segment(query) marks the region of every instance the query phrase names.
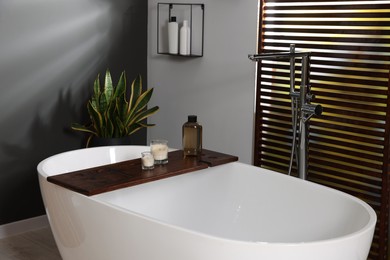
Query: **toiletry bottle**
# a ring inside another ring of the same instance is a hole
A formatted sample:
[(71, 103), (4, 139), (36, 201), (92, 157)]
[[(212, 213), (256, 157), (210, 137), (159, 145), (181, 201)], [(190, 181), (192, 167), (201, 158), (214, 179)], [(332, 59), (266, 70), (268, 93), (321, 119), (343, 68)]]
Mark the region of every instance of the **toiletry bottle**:
[(188, 25), (188, 21), (184, 19), (182, 27), (180, 29), (180, 55), (189, 55), (190, 53), (190, 29)]
[(188, 118), (188, 122), (184, 123), (183, 127), (182, 128), (182, 144), (185, 158), (187, 156), (200, 156), (202, 151), (202, 127), (197, 121), (197, 116), (195, 115), (189, 115)]
[(168, 39), (169, 53), (172, 54), (178, 54), (178, 24), (176, 21), (176, 17), (174, 16), (172, 16), (168, 24)]

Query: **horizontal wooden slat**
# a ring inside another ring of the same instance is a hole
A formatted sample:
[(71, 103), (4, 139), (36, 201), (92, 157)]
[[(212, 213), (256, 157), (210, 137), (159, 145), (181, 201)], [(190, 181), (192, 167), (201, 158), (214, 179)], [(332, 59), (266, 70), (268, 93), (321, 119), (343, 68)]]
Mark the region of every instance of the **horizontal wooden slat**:
[(357, 125), (349, 124), (351, 125), (343, 124), (337, 124), (336, 125), (334, 121), (328, 121), (320, 119), (316, 119), (314, 118), (310, 123), (312, 124), (311, 125), (330, 129), (334, 129), (348, 131), (354, 133), (359, 133), (374, 136), (384, 136), (384, 129), (382, 128), (378, 129), (374, 128), (369, 128), (356, 124)]
[[(351, 140), (355, 142), (363, 142), (372, 144), (376, 144), (383, 145), (383, 132), (373, 130), (367, 132), (371, 134), (371, 135), (364, 134), (362, 131), (357, 131), (354, 129), (356, 131), (347, 131), (346, 132), (344, 127), (338, 129), (343, 129), (344, 131), (331, 131), (337, 128), (333, 127), (325, 128), (318, 128), (312, 127), (310, 132), (314, 134), (316, 134), (326, 136), (332, 136), (341, 139)], [(317, 125), (318, 126), (319, 125), (313, 122), (313, 126)], [(334, 122), (338, 122), (336, 121), (331, 121)]]
[(363, 108), (369, 111), (386, 112), (387, 110), (388, 109), (384, 106), (380, 106), (364, 105), (357, 103), (352, 103), (347, 101), (349, 100), (341, 100), (343, 101), (338, 100), (334, 100), (328, 99), (321, 97), (317, 96), (316, 99), (316, 103), (320, 103), (320, 104), (336, 106), (350, 108), (362, 109)]
[[(366, 171), (363, 170), (366, 169), (376, 170), (375, 174), (374, 174), (376, 178), (381, 178), (381, 173), (378, 173), (378, 169), (379, 171), (382, 169), (382, 165), (377, 163), (366, 161), (364, 163), (364, 169), (360, 168), (361, 163), (361, 158), (354, 158), (348, 157), (343, 154), (331, 154), (319, 151), (320, 150), (314, 150), (310, 149), (310, 155), (317, 158), (321, 158), (325, 160), (328, 159), (332, 161), (334, 161), (338, 163), (338, 165), (344, 164), (345, 166), (346, 164), (345, 169), (358, 173), (360, 169), (361, 169), (363, 175), (368, 175)], [(377, 183), (374, 185), (379, 185), (382, 183), (377, 181), (372, 181), (372, 184)], [(359, 170), (351, 170), (355, 168), (356, 168), (357, 165), (359, 169)], [(368, 178), (364, 181), (368, 181), (372, 178)], [(345, 167), (340, 167), (340, 169), (344, 168)], [(352, 164), (353, 166), (348, 166)]]
[(365, 152), (365, 150), (353, 150), (342, 147), (343, 146), (336, 147), (329, 145), (320, 144), (312, 142), (310, 144), (310, 148), (317, 149), (323, 149), (330, 152), (333, 152), (342, 154), (352, 156), (363, 159), (376, 161), (379, 162), (383, 159), (381, 155), (376, 155)]
[[(370, 169), (366, 167), (365, 168), (361, 168), (357, 166), (352, 166), (351, 164), (347, 165), (343, 162), (330, 161), (322, 159), (316, 158), (314, 156), (310, 155), (310, 160), (309, 158), (310, 163), (318, 165), (317, 168), (321, 168), (319, 165), (323, 164), (324, 168), (322, 169), (327, 169), (331, 168), (338, 169), (333, 171), (335, 175), (339, 177), (343, 171), (348, 171), (369, 176), (380, 178), (381, 174), (376, 171), (376, 169)], [(375, 192), (380, 192), (380, 189), (376, 189)], [(353, 179), (352, 174), (349, 178)]]
[(383, 152), (383, 148), (378, 148), (372, 147), (367, 144), (367, 145), (356, 144), (351, 142), (347, 142), (338, 140), (330, 139), (331, 138), (322, 137), (311, 135), (310, 138), (310, 140), (327, 143), (336, 144), (341, 146), (345, 146), (350, 147), (357, 149), (368, 150), (374, 153), (381, 153)]

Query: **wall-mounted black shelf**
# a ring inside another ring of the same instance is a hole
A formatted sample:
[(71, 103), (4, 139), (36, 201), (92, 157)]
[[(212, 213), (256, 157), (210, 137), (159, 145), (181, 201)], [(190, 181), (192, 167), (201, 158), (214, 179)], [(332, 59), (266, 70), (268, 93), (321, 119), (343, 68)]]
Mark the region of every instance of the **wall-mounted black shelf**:
[[(157, 10), (157, 52), (158, 54), (182, 57), (203, 57), (204, 41), (204, 4), (196, 3), (158, 3)], [(189, 24), (190, 32), (190, 54), (188, 55), (173, 54), (169, 53), (168, 48), (168, 23), (171, 19), (172, 16), (176, 16), (179, 24), (179, 31), (183, 20), (187, 20)]]

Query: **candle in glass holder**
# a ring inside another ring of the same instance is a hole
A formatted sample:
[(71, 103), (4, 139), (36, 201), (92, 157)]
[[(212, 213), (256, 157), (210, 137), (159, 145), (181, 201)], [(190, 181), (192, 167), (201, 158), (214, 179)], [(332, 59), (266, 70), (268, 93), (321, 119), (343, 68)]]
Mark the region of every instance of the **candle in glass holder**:
[(154, 158), (151, 152), (150, 151), (146, 151), (141, 153), (142, 169), (145, 170), (150, 170), (154, 168)]
[(167, 140), (155, 139), (156, 140), (151, 140), (150, 146), (151, 150), (151, 152), (153, 155), (155, 162), (154, 160), (154, 164), (158, 165), (159, 164), (164, 164), (168, 163), (168, 142)]

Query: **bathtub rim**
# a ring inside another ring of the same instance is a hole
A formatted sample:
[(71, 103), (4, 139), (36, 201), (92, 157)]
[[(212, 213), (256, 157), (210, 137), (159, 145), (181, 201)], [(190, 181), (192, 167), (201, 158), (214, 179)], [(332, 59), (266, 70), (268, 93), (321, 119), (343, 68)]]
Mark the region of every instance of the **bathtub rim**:
[[(351, 199), (363, 207), (367, 211), (369, 220), (362, 228), (351, 233), (334, 238), (320, 240), (300, 242), (277, 242), (255, 241), (232, 239), (215, 235), (213, 235), (172, 224), (145, 214), (134, 211), (99, 198), (100, 193), (89, 197), (97, 202), (116, 209), (136, 216), (148, 221), (152, 221), (165, 226), (211, 239), (216, 239), (230, 242), (231, 243), (237, 243), (258, 245), (277, 246), (297, 246), (295, 247), (304, 246), (314, 246), (326, 243), (331, 244), (343, 240), (353, 239), (367, 232), (371, 232), (371, 228), (375, 229), (377, 218), (375, 211), (364, 201), (349, 194), (323, 185), (311, 182), (306, 180), (302, 180), (291, 176), (283, 175), (280, 177), (288, 177), (301, 181), (307, 182), (310, 185), (314, 185), (329, 191)], [(279, 173), (267, 169), (261, 168), (262, 170), (266, 170), (269, 174)], [(240, 164), (248, 166), (249, 165), (241, 162), (231, 162), (230, 164)], [(149, 183), (138, 184), (141, 185), (146, 185)], [(224, 165), (214, 166), (217, 167), (221, 167)], [(172, 176), (174, 177), (179, 177), (180, 176)], [(109, 192), (115, 192), (114, 190)], [(127, 187), (126, 189), (132, 187)], [(81, 194), (79, 195), (86, 196)]]
[[(321, 184), (316, 183), (290, 176), (274, 171), (258, 167), (267, 174), (280, 174), (279, 177), (284, 178), (292, 178), (292, 181), (305, 182), (309, 185), (313, 185), (350, 199), (362, 206), (368, 214), (368, 222), (360, 229), (351, 233), (343, 235), (338, 237), (320, 240), (299, 242), (276, 242), (256, 241), (240, 240), (217, 236), (194, 230), (169, 223), (164, 221), (117, 205), (101, 199), (99, 199), (99, 194), (90, 196), (87, 196), (77, 192), (55, 185), (58, 187), (65, 190), (90, 199), (96, 202), (115, 209), (125, 213), (134, 215), (147, 221), (154, 222), (164, 226), (206, 238), (225, 241), (231, 243), (259, 245), (274, 246), (287, 246), (291, 247), (310, 246), (314, 246), (324, 244), (331, 244), (343, 240), (351, 240), (363, 235), (373, 229), (374, 229), (377, 222), (377, 216), (375, 212), (369, 204), (362, 200), (345, 192), (331, 188)], [(47, 175), (43, 169), (44, 164), (51, 159), (58, 157), (77, 151), (83, 151), (89, 149), (106, 149), (118, 147), (125, 148), (138, 147), (147, 148), (150, 146), (140, 145), (120, 145), (118, 146), (106, 146), (87, 148), (83, 148), (62, 152), (48, 157), (40, 162), (37, 166), (38, 175), (44, 178), (48, 184), (47, 177), (65, 173), (67, 173), (67, 171), (52, 175)], [(252, 165), (247, 164), (237, 161), (239, 162), (231, 162), (225, 165), (232, 164), (240, 164), (248, 167), (257, 167)], [(112, 163), (117, 163), (128, 159), (120, 160)], [(138, 186), (148, 184), (146, 183), (137, 185)], [(125, 189), (130, 189), (133, 187), (126, 187)], [(212, 167), (223, 167), (224, 165)], [(181, 175), (171, 177), (180, 177)], [(119, 192), (118, 191), (109, 191), (112, 192)], [(207, 168), (202, 170), (207, 170)]]

